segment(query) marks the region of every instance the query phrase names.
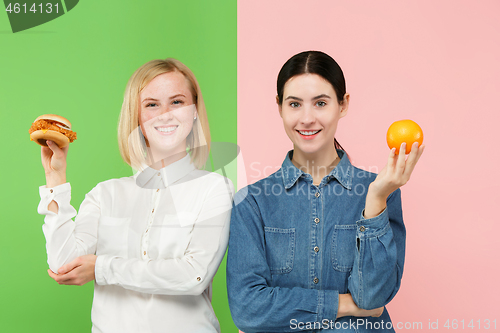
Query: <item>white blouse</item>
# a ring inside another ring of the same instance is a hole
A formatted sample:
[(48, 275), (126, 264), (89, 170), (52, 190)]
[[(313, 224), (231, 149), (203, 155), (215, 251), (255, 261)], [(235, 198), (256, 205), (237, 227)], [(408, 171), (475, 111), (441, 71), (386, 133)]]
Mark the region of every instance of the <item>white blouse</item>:
[[(78, 213), (70, 204), (71, 191), (69, 182), (49, 189), (42, 185), (39, 190), (41, 199), (38, 209), (39, 214), (45, 215), (45, 222), (42, 228), (45, 236), (49, 268), (55, 272), (63, 265), (82, 255), (97, 254), (92, 312), (92, 333), (137, 332), (220, 332), (219, 324), (211, 305), (211, 288), (212, 280), (224, 256), (228, 242), (230, 213), (234, 189), (230, 180), (218, 174), (196, 169), (188, 156), (160, 170), (148, 169), (130, 177), (110, 180), (100, 183), (87, 194)], [(59, 209), (57, 215), (47, 209), (52, 200), (57, 202)]]

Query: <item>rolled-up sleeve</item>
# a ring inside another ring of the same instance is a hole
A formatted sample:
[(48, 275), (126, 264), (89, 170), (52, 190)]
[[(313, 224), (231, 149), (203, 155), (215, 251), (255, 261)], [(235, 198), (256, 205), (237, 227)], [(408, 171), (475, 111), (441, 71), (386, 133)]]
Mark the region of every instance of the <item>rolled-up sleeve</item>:
[(357, 230), (356, 239), (357, 243), (354, 264), (348, 282), (348, 288), (357, 306), (363, 309), (373, 309), (384, 306), (393, 299), (400, 287), (404, 264), (405, 250), (405, 239), (406, 233), (403, 221), (401, 202), (401, 192), (399, 188), (391, 194), (387, 200), (387, 207), (377, 216), (366, 220), (361, 212), (360, 220), (356, 221)]
[[(57, 273), (58, 269), (65, 264), (80, 256), (88, 254), (95, 254), (97, 241), (97, 228), (100, 211), (98, 197), (98, 191), (97, 187), (87, 194), (80, 208), (78, 216), (76, 210), (70, 205), (71, 197), (71, 187), (69, 183), (67, 183), (51, 188), (44, 186), (39, 187), (39, 192), (41, 200), (38, 206), (38, 213), (45, 216), (42, 228), (46, 240), (47, 260), (49, 267), (52, 271)], [(58, 212), (56, 213), (48, 210), (48, 206), (54, 200), (58, 206)]]

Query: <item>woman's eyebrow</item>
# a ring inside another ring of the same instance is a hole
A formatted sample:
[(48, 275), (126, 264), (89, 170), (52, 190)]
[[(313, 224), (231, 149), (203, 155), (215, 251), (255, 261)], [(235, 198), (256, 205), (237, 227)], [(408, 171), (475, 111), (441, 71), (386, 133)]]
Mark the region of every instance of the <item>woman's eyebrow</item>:
[(322, 95), (319, 95), (315, 97), (312, 98), (312, 100), (320, 99), (321, 98), (326, 98), (331, 99), (331, 97), (325, 94), (320, 94)]
[(169, 99), (173, 99), (179, 97), (185, 97), (185, 95), (181, 94), (176, 94), (176, 95), (169, 97)]
[(158, 99), (150, 98), (152, 97), (148, 97), (146, 98), (141, 102), (145, 103), (144, 102), (149, 100), (154, 101), (160, 101)]
[[(321, 94), (319, 95), (314, 97), (310, 100), (314, 100), (322, 98), (326, 98), (331, 99), (331, 97), (326, 94)], [(300, 101), (304, 101), (302, 99), (294, 96), (289, 96), (284, 100), (292, 99)]]

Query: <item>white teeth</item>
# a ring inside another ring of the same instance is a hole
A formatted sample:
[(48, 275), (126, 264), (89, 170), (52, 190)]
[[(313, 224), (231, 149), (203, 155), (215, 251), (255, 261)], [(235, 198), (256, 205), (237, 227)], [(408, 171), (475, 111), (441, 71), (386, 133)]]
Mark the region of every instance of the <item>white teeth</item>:
[(179, 126), (172, 126), (168, 127), (155, 127), (155, 129), (161, 132), (163, 132), (168, 133), (173, 131)]
[(300, 131), (299, 129), (299, 133), (303, 135), (313, 135), (319, 132), (321, 130), (313, 131)]

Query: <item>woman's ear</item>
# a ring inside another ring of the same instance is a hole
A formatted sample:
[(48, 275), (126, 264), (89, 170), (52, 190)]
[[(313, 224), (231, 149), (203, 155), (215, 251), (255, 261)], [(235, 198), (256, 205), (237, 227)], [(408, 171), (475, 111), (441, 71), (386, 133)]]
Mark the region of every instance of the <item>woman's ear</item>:
[(340, 118), (344, 117), (347, 113), (349, 105), (350, 96), (347, 92), (344, 96), (343, 100), (341, 105)]
[(276, 103), (278, 104), (278, 108), (280, 115), (281, 118), (282, 116), (282, 108), (280, 103), (279, 102), (279, 97), (280, 96), (276, 95)]

